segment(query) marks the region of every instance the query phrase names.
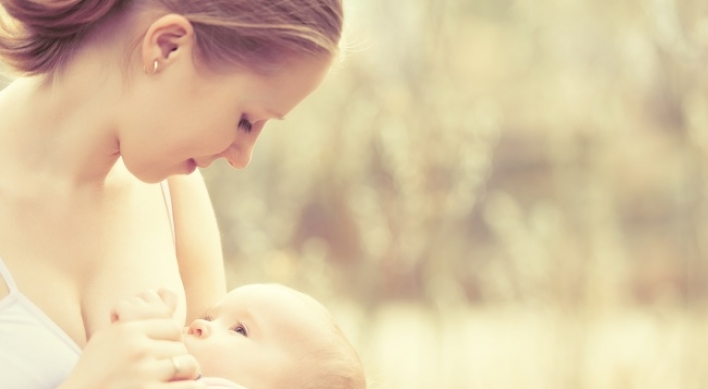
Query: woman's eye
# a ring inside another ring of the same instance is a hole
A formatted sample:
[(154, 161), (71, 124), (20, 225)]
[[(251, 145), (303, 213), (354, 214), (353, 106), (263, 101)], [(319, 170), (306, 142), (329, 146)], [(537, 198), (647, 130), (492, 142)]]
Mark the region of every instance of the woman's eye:
[(250, 132), (252, 129), (252, 124), (248, 119), (246, 116), (242, 116), (240, 120), (239, 119), (238, 127), (246, 131), (246, 132)]
[(245, 337), (249, 336), (248, 335), (247, 329), (242, 325), (240, 324), (233, 328), (233, 331), (238, 333), (244, 336)]

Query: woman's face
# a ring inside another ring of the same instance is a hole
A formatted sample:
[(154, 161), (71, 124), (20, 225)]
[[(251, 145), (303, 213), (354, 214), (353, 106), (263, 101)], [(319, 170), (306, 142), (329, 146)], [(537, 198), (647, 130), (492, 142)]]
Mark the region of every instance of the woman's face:
[(189, 174), (199, 167), (209, 166), (215, 159), (224, 158), (235, 168), (245, 168), (250, 161), (254, 145), (267, 120), (281, 119), (320, 85), (330, 66), (330, 60), (309, 58), (288, 62), (274, 73), (267, 76), (245, 70), (216, 74), (197, 68), (191, 58), (186, 60), (176, 61), (150, 75), (143, 75), (132, 87), (123, 117), (118, 119), (120, 152), (126, 167), (138, 178), (146, 182), (158, 182), (173, 174)]

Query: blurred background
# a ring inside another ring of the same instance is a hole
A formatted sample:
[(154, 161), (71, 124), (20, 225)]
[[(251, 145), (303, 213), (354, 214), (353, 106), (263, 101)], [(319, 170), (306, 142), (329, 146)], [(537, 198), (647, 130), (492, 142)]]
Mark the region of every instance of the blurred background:
[(220, 224), (230, 287), (253, 282), (279, 282), (311, 294), (329, 307), (362, 357), (372, 389), (708, 389), (708, 3), (704, 0), (405, 0), (345, 0), (347, 25), (342, 58), (323, 85), (283, 122), (272, 123), (262, 132), (251, 166), (238, 172), (219, 162), (204, 172)]
[(346, 0), (347, 31), (343, 58), (321, 88), (283, 122), (270, 124), (260, 137), (251, 166), (236, 172), (223, 163), (204, 171), (219, 218), (231, 287), (250, 282), (277, 281), (312, 294), (329, 306), (361, 354), (373, 389), (614, 388), (708, 388), (708, 50), (708, 2), (701, 0), (410, 0), (404, 1)]
[(342, 58), (323, 85), (283, 122), (270, 123), (262, 133), (249, 169), (236, 172), (222, 162), (203, 172), (220, 222), (230, 288), (253, 282), (279, 282), (309, 293), (328, 306), (361, 355), (372, 389), (708, 389), (708, 3), (704, 0), (345, 0), (347, 25)]

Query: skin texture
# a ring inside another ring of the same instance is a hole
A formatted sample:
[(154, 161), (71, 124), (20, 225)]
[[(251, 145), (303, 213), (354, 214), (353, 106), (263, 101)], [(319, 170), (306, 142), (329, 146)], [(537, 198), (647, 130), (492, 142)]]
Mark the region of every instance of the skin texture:
[(224, 299), (206, 312), (203, 318), (193, 321), (187, 330), (184, 340), (188, 350), (198, 360), (205, 375), (227, 378), (245, 387), (257, 389), (276, 388), (294, 384), (303, 376), (315, 373), (319, 367), (308, 363), (300, 356), (309, 354), (324, 355), (324, 350), (332, 350), (325, 342), (333, 335), (331, 317), (323, 306), (308, 296), (277, 284), (254, 284), (240, 287), (228, 293)]
[[(202, 318), (197, 319), (184, 329), (183, 341), (188, 351), (199, 362), (201, 375), (224, 378), (250, 389), (266, 389), (293, 386), (303, 376), (314, 376), (321, 365), (302, 358), (303, 355), (314, 355), (316, 360), (328, 358), (334, 343), (328, 343), (335, 336), (331, 315), (319, 302), (304, 294), (278, 284), (252, 284), (237, 288), (228, 293), (222, 300), (206, 311)], [(111, 311), (112, 322), (146, 321), (171, 317), (178, 296), (172, 292), (163, 289), (156, 292), (148, 291), (117, 304)]]
[[(194, 33), (188, 21), (178, 15), (168, 15), (159, 19), (150, 27), (142, 50), (148, 70), (158, 61), (158, 69), (147, 82), (135, 85), (127, 99), (119, 100), (121, 112), (136, 112), (125, 118), (126, 124), (120, 127), (121, 153), (129, 170), (145, 180), (152, 181), (169, 173), (184, 173), (189, 171), (191, 158), (199, 167), (206, 167), (217, 158), (224, 158), (235, 168), (244, 168), (250, 161), (254, 145), (263, 127), (268, 120), (280, 118), (290, 111), (320, 84), (329, 67), (329, 60), (301, 59), (290, 61), (272, 74), (265, 76), (244, 70), (225, 73), (214, 73), (190, 59), (195, 56)], [(250, 131), (237, 125), (245, 118), (251, 125)]]
[[(329, 65), (329, 60), (299, 59), (283, 64), (282, 71), (266, 77), (241, 69), (215, 73), (194, 61), (194, 35), (190, 23), (178, 15), (144, 15), (138, 20), (119, 20), (92, 36), (59, 74), (18, 79), (0, 93), (0, 215), (0, 255), (13, 274), (20, 290), (84, 350), (75, 370), (60, 388), (199, 388), (195, 381), (168, 381), (174, 369), (170, 357), (178, 357), (188, 379), (198, 375), (198, 365), (180, 341), (181, 327), (226, 294), (220, 240), (212, 207), (200, 174), (182, 175), (224, 156), (234, 167), (245, 168), (264, 123), (291, 110), (320, 83)], [(145, 290), (165, 287), (177, 292), (177, 301), (171, 318), (112, 324), (107, 313), (115, 303)], [(168, 178), (173, 200), (176, 242), (173, 237), (159, 182)], [(126, 69), (125, 52), (133, 38), (147, 31)], [(245, 114), (254, 123), (250, 132), (236, 126)], [(158, 72), (144, 72), (157, 60)], [(8, 293), (2, 285), (0, 299)]]

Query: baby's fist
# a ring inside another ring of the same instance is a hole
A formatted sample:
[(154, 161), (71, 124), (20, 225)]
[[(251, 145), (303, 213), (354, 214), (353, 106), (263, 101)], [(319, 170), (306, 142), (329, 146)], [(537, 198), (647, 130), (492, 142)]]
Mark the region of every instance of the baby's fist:
[(167, 289), (162, 288), (156, 292), (152, 290), (145, 291), (139, 295), (120, 302), (115, 305), (111, 311), (111, 322), (121, 321), (122, 322), (158, 318), (171, 318), (176, 308), (177, 296), (175, 293)]

